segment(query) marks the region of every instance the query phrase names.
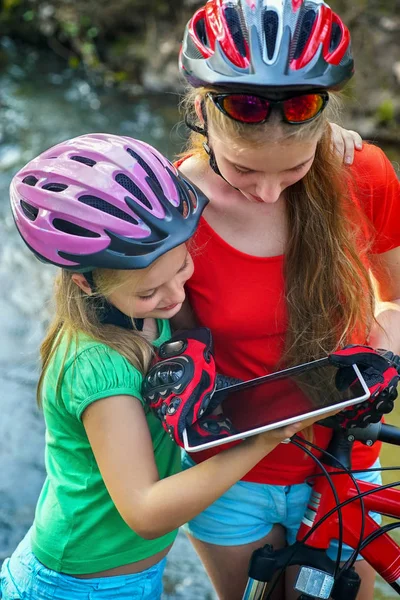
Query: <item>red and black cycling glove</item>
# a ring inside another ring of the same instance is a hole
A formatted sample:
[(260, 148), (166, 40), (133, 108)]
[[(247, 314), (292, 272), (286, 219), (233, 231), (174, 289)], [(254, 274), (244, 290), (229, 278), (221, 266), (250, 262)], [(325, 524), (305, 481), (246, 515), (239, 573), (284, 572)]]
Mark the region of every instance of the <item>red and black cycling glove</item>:
[(208, 328), (202, 327), (175, 334), (166, 342), (160, 346), (157, 353), (156, 362), (152, 367), (145, 378), (142, 391), (145, 402), (161, 421), (164, 428), (178, 445), (183, 446), (182, 434), (185, 428), (192, 427), (198, 436), (207, 439), (224, 436), (229, 432), (230, 422), (226, 419), (211, 414), (208, 419), (198, 420), (215, 408), (212, 403), (212, 397), (216, 387), (217, 379), (215, 363), (213, 355), (213, 345), (211, 333)]
[(329, 355), (329, 362), (339, 369), (336, 378), (336, 386), (339, 391), (344, 391), (355, 382), (354, 370), (351, 365), (356, 363), (371, 393), (370, 399), (340, 412), (332, 418), (344, 428), (365, 427), (371, 423), (375, 423), (381, 420), (382, 416), (392, 411), (394, 406), (394, 401), (397, 397), (397, 386), (399, 382), (399, 358), (389, 351), (376, 351), (367, 346), (351, 345)]

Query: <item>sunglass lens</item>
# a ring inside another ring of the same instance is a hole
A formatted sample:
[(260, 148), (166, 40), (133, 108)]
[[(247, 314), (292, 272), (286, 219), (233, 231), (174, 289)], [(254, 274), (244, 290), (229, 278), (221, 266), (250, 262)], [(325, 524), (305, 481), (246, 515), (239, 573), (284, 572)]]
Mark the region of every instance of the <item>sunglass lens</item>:
[(230, 95), (223, 97), (220, 103), (223, 110), (233, 119), (245, 123), (259, 123), (265, 120), (269, 116), (270, 106), (268, 101), (258, 97), (249, 95), (241, 95)]
[(284, 101), (284, 110), (285, 118), (290, 122), (297, 122), (299, 123), (307, 121), (317, 116), (324, 106), (324, 100), (322, 96), (318, 94), (310, 94), (306, 95), (298, 96)]

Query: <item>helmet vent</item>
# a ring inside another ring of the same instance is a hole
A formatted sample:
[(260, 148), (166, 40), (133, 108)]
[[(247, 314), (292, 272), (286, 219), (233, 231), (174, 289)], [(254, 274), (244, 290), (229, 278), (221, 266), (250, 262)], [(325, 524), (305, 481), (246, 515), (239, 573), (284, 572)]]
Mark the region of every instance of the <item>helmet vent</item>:
[(182, 212), (182, 216), (185, 218), (187, 218), (189, 213), (189, 209), (187, 201), (185, 200), (183, 203)]
[(296, 59), (300, 58), (305, 47), (309, 39), (314, 23), (316, 19), (317, 15), (316, 11), (312, 10), (308, 10), (302, 17), (300, 22), (299, 22), (294, 35), (294, 46), (295, 48), (293, 58)]
[(97, 233), (63, 219), (55, 218), (52, 223), (54, 227), (58, 230), (68, 234), (80, 237), (95, 238), (102, 237)]
[[(148, 164), (144, 161), (142, 157), (134, 151), (128, 147), (127, 151), (139, 164), (146, 173), (152, 179), (159, 185), (157, 178), (155, 174)], [(153, 157), (157, 158), (154, 154)]]
[(115, 178), (116, 182), (120, 185), (139, 200), (144, 205), (152, 211), (152, 206), (145, 195), (142, 191), (129, 177), (124, 174), (118, 174)]
[(44, 189), (48, 191), (56, 192), (60, 192), (63, 191), (68, 188), (68, 185), (54, 182), (55, 183), (49, 183), (42, 186), (42, 189)]
[(342, 38), (342, 32), (340, 27), (337, 23), (333, 22), (332, 26), (330, 43), (329, 52), (334, 52), (332, 51), (336, 50), (339, 45)]
[(263, 17), (263, 22), (268, 59), (272, 60), (275, 50), (277, 36), (279, 23), (279, 18), (276, 12), (272, 10), (265, 10)]
[(86, 157), (80, 156), (72, 156), (71, 159), (75, 161), (86, 165), (90, 167), (93, 167), (96, 163), (97, 162), (93, 160)]
[(85, 204), (103, 212), (111, 215), (117, 218), (136, 225), (138, 224), (138, 221), (126, 213), (122, 210), (108, 202), (102, 199), (95, 196), (89, 195), (85, 195), (78, 198), (79, 201)]
[(246, 45), (244, 36), (242, 31), (241, 22), (239, 15), (237, 11), (234, 7), (227, 6), (224, 12), (228, 27), (232, 37), (235, 45), (239, 53), (244, 57), (246, 56)]
[(31, 175), (27, 176), (21, 182), (30, 186), (35, 186), (38, 181), (38, 180), (35, 176)]
[[(190, 212), (190, 210), (187, 197), (185, 191), (181, 185), (180, 183), (177, 187), (178, 190), (180, 203), (178, 209), (184, 218), (188, 218), (187, 217)], [(194, 194), (192, 194), (191, 193), (190, 198), (194, 207), (193, 198)], [(190, 194), (190, 191), (188, 189), (188, 193)]]
[(195, 26), (195, 31), (197, 36), (201, 42), (204, 46), (209, 47), (209, 43), (208, 38), (206, 31), (204, 18), (198, 20)]
[(21, 199), (20, 202), (21, 207), (25, 215), (29, 220), (34, 221), (35, 221), (38, 215), (39, 209), (26, 202)]
[(191, 200), (191, 204), (194, 210), (195, 209), (197, 208), (197, 198), (193, 191), (189, 189), (188, 192)]
[(189, 58), (196, 59), (200, 59), (204, 58), (202, 53), (200, 51), (195, 45), (191, 37), (189, 35), (187, 38), (187, 42), (186, 53)]

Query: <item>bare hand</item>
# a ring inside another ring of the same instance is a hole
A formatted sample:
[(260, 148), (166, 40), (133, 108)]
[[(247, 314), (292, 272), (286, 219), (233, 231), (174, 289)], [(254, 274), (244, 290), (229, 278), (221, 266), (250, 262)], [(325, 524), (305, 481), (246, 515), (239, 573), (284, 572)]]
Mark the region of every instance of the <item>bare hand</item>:
[(263, 444), (270, 450), (271, 446), (275, 446), (280, 442), (286, 443), (290, 441), (290, 438), (301, 431), (310, 427), (320, 420), (336, 414), (340, 410), (332, 410), (332, 411), (323, 415), (315, 415), (305, 420), (280, 428), (259, 434), (255, 438), (258, 443)]
[(355, 149), (359, 151), (362, 150), (363, 144), (361, 136), (356, 132), (351, 130), (347, 130), (334, 123), (329, 123), (332, 131), (332, 143), (337, 154), (343, 158), (343, 162), (347, 165), (353, 165)]
[(372, 327), (368, 340), (368, 344), (374, 348), (384, 348), (389, 349), (398, 354), (400, 353), (400, 338), (399, 334), (400, 328), (400, 300), (395, 302), (382, 304), (383, 310), (377, 315), (376, 322)]

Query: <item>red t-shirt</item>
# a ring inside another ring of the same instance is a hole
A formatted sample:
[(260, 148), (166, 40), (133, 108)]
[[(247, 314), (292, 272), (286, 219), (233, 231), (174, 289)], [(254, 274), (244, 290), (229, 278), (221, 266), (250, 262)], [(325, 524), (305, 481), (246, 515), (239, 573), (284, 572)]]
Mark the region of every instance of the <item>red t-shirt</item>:
[[(254, 257), (237, 250), (227, 243), (202, 219), (195, 237), (195, 249), (193, 256), (195, 267), (194, 274), (187, 284), (189, 299), (199, 323), (210, 328), (214, 338), (216, 362), (218, 372), (246, 380), (276, 371), (282, 355), (287, 324), (286, 306), (284, 297), (283, 256), (266, 257)], [(400, 246), (400, 185), (393, 168), (381, 150), (366, 144), (362, 152), (356, 153), (355, 162), (352, 168), (354, 179), (351, 192), (355, 206), (363, 210), (375, 229), (376, 234), (372, 243), (372, 252), (379, 254)], [(242, 479), (247, 481), (285, 485), (301, 482), (315, 470), (315, 462), (303, 452), (291, 444), (281, 444)], [(376, 460), (380, 448), (378, 443), (371, 448), (357, 443), (353, 453), (353, 468), (367, 468)], [(314, 426), (314, 442), (321, 447), (326, 448), (331, 437), (331, 430), (320, 426)], [(226, 445), (206, 451), (192, 454), (193, 461), (200, 462), (225, 449)]]

